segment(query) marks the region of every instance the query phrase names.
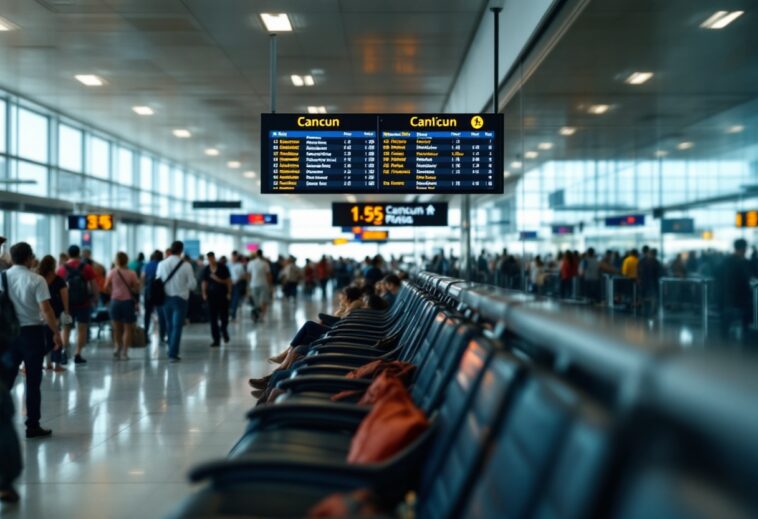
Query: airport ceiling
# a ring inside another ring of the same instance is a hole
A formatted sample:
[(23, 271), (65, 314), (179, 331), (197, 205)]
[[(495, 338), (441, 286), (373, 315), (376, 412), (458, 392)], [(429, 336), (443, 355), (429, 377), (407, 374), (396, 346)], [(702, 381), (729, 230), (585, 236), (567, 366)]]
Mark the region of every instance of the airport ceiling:
[[(732, 0), (721, 2), (705, 0), (593, 0), (583, 11), (506, 106), (506, 169), (511, 169), (511, 181), (540, 161), (571, 160), (718, 159), (728, 157), (745, 158), (744, 151), (758, 136), (758, 63), (755, 52), (758, 47), (758, 16), (754, 0)], [(746, 12), (721, 31), (702, 29), (700, 24), (718, 10)], [(654, 77), (640, 86), (623, 82), (634, 71), (654, 72)], [(588, 114), (591, 105), (608, 104), (608, 111), (600, 115)], [(574, 136), (560, 136), (561, 127), (577, 128)], [(539, 150), (539, 143), (553, 142), (552, 150)], [(536, 159), (524, 159), (528, 151), (539, 153)], [(514, 160), (523, 162), (522, 168), (512, 168)], [(679, 149), (681, 143), (692, 143), (691, 147)]]
[[(439, 112), (487, 0), (253, 0), (3, 0), (0, 4), (0, 16), (19, 26), (17, 31), (0, 33), (0, 86), (20, 94), (196, 168), (244, 185), (243, 171), (259, 169), (259, 113), (269, 111), (269, 36), (257, 15), (262, 12), (288, 12), (295, 31), (278, 37), (278, 112), (305, 112), (308, 105), (324, 105), (329, 112)], [(73, 79), (76, 74), (98, 74), (108, 82), (104, 87), (86, 88)], [(313, 87), (294, 87), (290, 74), (312, 74), (316, 81)], [(131, 110), (134, 105), (148, 105), (156, 111), (152, 117), (139, 117)], [(171, 134), (174, 128), (189, 128), (193, 138), (179, 140)], [(333, 197), (310, 197), (296, 201), (322, 203)], [(206, 157), (204, 149), (212, 147), (221, 151), (217, 157)], [(227, 160), (243, 163), (237, 171), (227, 168)]]

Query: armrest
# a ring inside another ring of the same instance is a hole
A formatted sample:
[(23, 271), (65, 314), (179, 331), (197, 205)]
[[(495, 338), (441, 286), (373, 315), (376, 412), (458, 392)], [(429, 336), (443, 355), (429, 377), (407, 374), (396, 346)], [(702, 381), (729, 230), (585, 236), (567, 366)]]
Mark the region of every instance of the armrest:
[(248, 426), (248, 431), (273, 428), (284, 426), (310, 427), (319, 429), (330, 428), (354, 430), (369, 411), (369, 407), (346, 403), (326, 401), (314, 402), (285, 402), (274, 404), (260, 405), (248, 412), (247, 417), (250, 422)]
[(358, 390), (365, 389), (371, 384), (371, 380), (359, 379), (350, 379), (343, 376), (317, 375), (308, 375), (289, 379), (282, 381), (277, 384), (277, 388), (286, 391), (304, 392), (305, 391), (313, 391), (338, 392), (344, 390)]
[(375, 357), (381, 356), (386, 352), (370, 346), (366, 346), (343, 344), (331, 344), (312, 347), (309, 353), (313, 355), (320, 355), (328, 353), (337, 353)]
[(328, 336), (320, 338), (313, 342), (312, 345), (319, 345), (332, 343), (337, 342), (347, 342), (366, 345), (371, 345), (376, 343), (378, 338), (382, 337), (358, 336), (341, 336)]
[(296, 369), (307, 366), (330, 365), (343, 365), (347, 367), (359, 367), (378, 359), (372, 356), (330, 353), (303, 357), (294, 363), (291, 368)]
[(293, 370), (292, 378), (295, 378), (299, 376), (312, 375), (323, 375), (344, 376), (354, 369), (350, 366), (330, 365), (326, 365), (304, 366)]
[(368, 486), (379, 476), (384, 465), (350, 464), (344, 461), (328, 462), (324, 460), (315, 461), (303, 459), (285, 459), (262, 455), (255, 455), (236, 459), (215, 461), (202, 464), (192, 469), (189, 474), (190, 481), (196, 483), (208, 479), (218, 480), (229, 479), (236, 482), (261, 480), (268, 481), (284, 481), (305, 483), (311, 481), (320, 485), (334, 483), (353, 488)]

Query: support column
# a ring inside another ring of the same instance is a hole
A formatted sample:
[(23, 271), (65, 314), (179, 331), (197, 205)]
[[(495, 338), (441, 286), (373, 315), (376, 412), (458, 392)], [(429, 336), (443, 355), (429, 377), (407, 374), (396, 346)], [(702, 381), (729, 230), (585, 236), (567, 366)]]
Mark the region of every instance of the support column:
[(470, 281), (474, 281), (473, 276), (471, 245), (471, 195), (463, 195), (461, 210), (461, 272), (461, 276), (465, 280)]

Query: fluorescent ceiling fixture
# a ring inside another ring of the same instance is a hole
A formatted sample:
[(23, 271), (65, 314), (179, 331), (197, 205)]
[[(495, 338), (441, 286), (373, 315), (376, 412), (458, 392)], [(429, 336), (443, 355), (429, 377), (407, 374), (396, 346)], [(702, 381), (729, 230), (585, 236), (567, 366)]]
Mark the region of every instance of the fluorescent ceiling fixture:
[(732, 126), (731, 126), (726, 130), (728, 134), (733, 134), (740, 133), (744, 131), (744, 126), (742, 125), (734, 125)]
[(279, 13), (275, 14), (271, 13), (261, 13), (260, 16), (262, 21), (269, 32), (288, 32), (292, 31), (292, 26), (288, 16), (286, 13)]
[(292, 82), (294, 86), (299, 87), (303, 86), (304, 85), (304, 81), (302, 77), (294, 74), (290, 76)]
[(640, 85), (646, 82), (651, 79), (655, 74), (651, 72), (633, 72), (630, 76), (625, 79), (625, 83), (633, 85)]
[(191, 137), (191, 133), (189, 130), (185, 129), (174, 129), (173, 131), (173, 135), (178, 138), (189, 138)]
[(313, 114), (323, 114), (327, 113), (326, 111), (326, 107), (324, 106), (308, 106), (307, 109), (308, 113)]
[(745, 11), (717, 11), (707, 19), (700, 25), (701, 28), (712, 29), (723, 29), (742, 15)]
[(588, 109), (588, 113), (595, 115), (601, 115), (605, 113), (610, 109), (610, 105), (604, 104), (598, 104), (594, 105), (591, 105)]
[(16, 25), (5, 19), (0, 17), (0, 32), (5, 32), (15, 30), (18, 28)]
[(255, 178), (256, 176), (256, 175), (255, 171), (245, 171), (242, 175), (246, 178)]
[(575, 134), (576, 132), (576, 128), (572, 127), (562, 127), (559, 131), (560, 135), (567, 136), (571, 136)]
[(147, 106), (135, 106), (132, 108), (135, 113), (142, 116), (149, 116), (154, 114), (154, 110), (151, 107)]
[(694, 147), (694, 142), (685, 141), (678, 144), (677, 145), (677, 149), (682, 150), (688, 150)]
[(552, 142), (543, 142), (538, 144), (538, 149), (543, 150), (548, 150), (552, 149), (554, 145), (553, 144)]
[(504, 173), (504, 178), (508, 178), (511, 174), (511, 172), (507, 170), (505, 170)]
[(214, 148), (206, 148), (205, 150), (205, 154), (208, 156), (218, 156), (220, 152), (219, 151), (218, 149)]
[(357, 202), (357, 198), (353, 195), (348, 195), (347, 194), (346, 199), (349, 203), (355, 203)]
[(655, 156), (661, 158), (659, 157), (664, 157), (668, 156), (668, 152), (665, 150), (658, 150), (655, 152)]
[(526, 151), (524, 155), (526, 159), (535, 159), (539, 156), (538, 152), (534, 151)]
[(241, 166), (241, 162), (237, 161), (229, 161), (228, 163), (227, 161), (227, 166), (232, 169), (239, 169)]
[(514, 169), (520, 169), (522, 166), (523, 165), (521, 161), (513, 161), (511, 164), (511, 168)]
[(306, 86), (313, 86), (315, 83), (314, 79), (312, 75), (305, 75), (303, 78), (303, 80)]
[(87, 74), (80, 74), (75, 76), (75, 79), (81, 83), (87, 86), (101, 86), (105, 84), (104, 80), (97, 75)]

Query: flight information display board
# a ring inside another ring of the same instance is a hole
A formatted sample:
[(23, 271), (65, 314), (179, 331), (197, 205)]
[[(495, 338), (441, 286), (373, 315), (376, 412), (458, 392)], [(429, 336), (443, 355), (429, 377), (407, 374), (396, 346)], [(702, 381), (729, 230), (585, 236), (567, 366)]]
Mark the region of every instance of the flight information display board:
[(335, 115), (261, 114), (261, 189), (263, 194), (288, 193), (336, 194), (342, 193), (449, 194), (503, 193), (503, 114), (349, 114)]
[(332, 202), (332, 225), (339, 227), (366, 226), (412, 226), (416, 227), (425, 226), (448, 226), (448, 206), (447, 202), (421, 203), (407, 203), (403, 202), (391, 203), (374, 202), (364, 203), (352, 203)]
[(89, 213), (91, 214), (71, 215), (68, 216), (68, 230), (94, 231), (96, 230), (109, 231), (115, 230), (115, 220), (113, 214), (109, 214)]

